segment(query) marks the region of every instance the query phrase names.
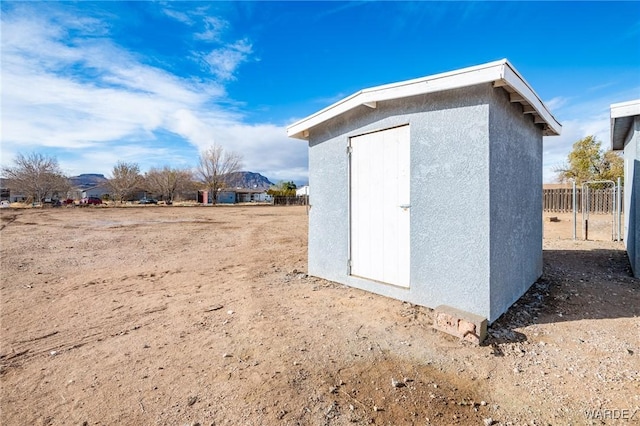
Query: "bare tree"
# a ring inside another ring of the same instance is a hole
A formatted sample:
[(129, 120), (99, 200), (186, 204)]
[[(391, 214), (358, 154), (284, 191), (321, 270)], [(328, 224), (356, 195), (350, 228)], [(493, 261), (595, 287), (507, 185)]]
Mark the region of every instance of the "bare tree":
[(118, 162), (114, 167), (112, 171), (112, 175), (107, 184), (111, 192), (113, 199), (121, 203), (127, 197), (132, 194), (135, 189), (143, 183), (143, 179), (140, 173), (139, 167), (137, 163)]
[(189, 189), (192, 184), (192, 171), (185, 169), (174, 169), (164, 165), (163, 169), (151, 168), (145, 175), (145, 186), (151, 193), (161, 194), (165, 201), (173, 202), (176, 193)]
[(199, 163), (197, 169), (197, 175), (201, 181), (212, 194), (213, 202), (215, 204), (218, 191), (227, 186), (227, 181), (229, 174), (240, 171), (242, 164), (242, 156), (234, 152), (226, 152), (222, 146), (214, 145), (209, 148), (200, 154)]
[(41, 202), (58, 194), (66, 194), (70, 187), (70, 183), (59, 167), (56, 157), (50, 157), (35, 152), (27, 155), (18, 154), (14, 162), (14, 167), (4, 167), (2, 170), (3, 175), (9, 182), (11, 189), (24, 194), (32, 200)]

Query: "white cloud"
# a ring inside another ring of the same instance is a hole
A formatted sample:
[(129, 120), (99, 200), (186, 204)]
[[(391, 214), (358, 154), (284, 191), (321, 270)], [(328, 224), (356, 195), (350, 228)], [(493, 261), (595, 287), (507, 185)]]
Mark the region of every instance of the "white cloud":
[(561, 136), (552, 136), (543, 138), (543, 178), (544, 182), (549, 183), (555, 182), (557, 177), (556, 169), (566, 163), (568, 154), (571, 152), (573, 144), (577, 141), (587, 136), (592, 135), (596, 136), (597, 140), (601, 141), (603, 149), (607, 149), (609, 141), (609, 117), (596, 116), (570, 120), (562, 122), (563, 127)]
[(594, 92), (611, 87), (612, 86), (616, 83), (612, 81), (610, 81), (608, 82), (602, 83), (594, 86), (588, 87), (586, 90), (590, 92)]
[(201, 28), (201, 30), (193, 34), (193, 39), (211, 44), (222, 45), (211, 50), (207, 53), (197, 51), (192, 54), (193, 59), (202, 64), (203, 69), (222, 81), (235, 80), (235, 74), (239, 66), (248, 60), (252, 52), (253, 46), (247, 38), (230, 43), (225, 43), (223, 37), (230, 28), (229, 22), (218, 17), (209, 15), (207, 7), (193, 9), (188, 13), (179, 12), (166, 8), (162, 11), (167, 15), (189, 26)]
[(176, 112), (171, 130), (191, 140), (200, 152), (214, 144), (222, 146), (226, 150), (233, 151), (242, 155), (244, 168), (251, 171), (257, 171), (272, 179), (278, 179), (295, 180), (301, 182), (307, 180), (307, 158), (308, 148), (305, 142), (291, 139), (287, 137), (285, 127), (272, 124), (246, 124), (223, 117), (199, 116), (190, 111), (182, 110)]
[(193, 27), (201, 28), (201, 30), (193, 34), (195, 40), (218, 43), (222, 41), (222, 37), (226, 31), (230, 28), (229, 22), (225, 20), (215, 16), (208, 15), (208, 7), (202, 7), (191, 9), (187, 12), (177, 11), (168, 6), (161, 10), (166, 15), (188, 26)]
[[(306, 142), (287, 138), (285, 127), (268, 124), (258, 124), (250, 126), (240, 124), (222, 123), (222, 125), (214, 127), (213, 139), (226, 148), (239, 152), (243, 155), (245, 168), (252, 171), (261, 171), (272, 180), (294, 180), (298, 182), (307, 181), (307, 159), (308, 147)], [(288, 167), (283, 167), (284, 163)]]
[(240, 65), (248, 60), (249, 56), (252, 52), (252, 45), (246, 40), (241, 40), (233, 44), (212, 51), (203, 57), (204, 62), (207, 64), (209, 71), (222, 80), (231, 80), (236, 79), (234, 75), (237, 69)]
[(216, 17), (208, 16), (203, 19), (204, 28), (202, 32), (197, 33), (194, 35), (195, 39), (207, 41), (212, 42), (219, 42), (223, 34), (229, 27), (229, 23), (226, 21)]
[[(233, 79), (238, 68), (252, 54), (252, 44), (246, 39), (213, 51), (207, 56), (208, 64), (216, 78), (205, 80), (177, 76), (165, 70), (144, 64), (137, 57), (103, 36), (84, 39), (78, 36), (92, 20), (63, 14), (44, 16), (15, 10), (2, 12), (2, 85), (0, 89), (2, 130), (0, 152), (1, 166), (8, 165), (18, 152), (45, 150), (56, 153), (61, 166), (70, 174), (94, 172), (107, 174), (118, 160), (138, 162), (143, 170), (166, 164), (186, 166), (196, 165), (198, 152), (215, 142), (243, 155), (246, 169), (262, 173), (272, 179), (306, 180), (307, 146), (287, 138), (285, 127), (272, 124), (245, 123), (241, 114), (220, 105), (234, 104), (226, 96), (224, 81)], [(166, 15), (187, 22), (188, 16), (165, 11)], [(92, 28), (101, 27), (99, 33), (103, 33), (105, 25), (94, 21)], [(209, 20), (209, 29), (217, 28), (214, 20)], [(69, 36), (70, 28), (76, 30), (73, 40)]]
[(167, 7), (167, 8), (162, 9), (162, 12), (168, 16), (186, 25), (193, 25), (194, 23), (193, 19), (189, 16), (189, 14), (174, 10)]
[[(610, 104), (626, 100), (629, 96), (628, 92), (611, 92), (601, 97), (585, 99), (568, 99), (564, 102), (556, 101), (558, 110), (556, 115), (563, 127), (560, 136), (543, 137), (543, 182), (550, 183), (556, 181), (557, 173), (553, 170), (566, 163), (567, 157), (571, 151), (574, 143), (587, 136), (593, 135), (601, 144), (603, 150), (610, 150)], [(544, 102), (548, 105), (554, 101)]]
[(568, 98), (558, 96), (544, 102), (547, 107), (552, 111), (558, 109), (566, 104), (569, 100)]

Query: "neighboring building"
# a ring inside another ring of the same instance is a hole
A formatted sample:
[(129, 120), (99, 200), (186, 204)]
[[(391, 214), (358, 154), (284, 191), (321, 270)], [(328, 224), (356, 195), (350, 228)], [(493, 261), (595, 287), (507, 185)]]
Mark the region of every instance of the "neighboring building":
[[(237, 188), (235, 189), (222, 189), (217, 193), (216, 202), (220, 204), (253, 203), (254, 202), (270, 202), (272, 198), (265, 189), (255, 189)], [(206, 198), (208, 201), (212, 200), (211, 194), (209, 192)], [(202, 203), (207, 204), (207, 201)]]
[[(235, 204), (236, 202), (236, 192), (233, 190), (220, 190), (217, 195), (216, 200), (217, 203), (222, 204)], [(213, 198), (208, 198), (211, 199)]]
[(107, 186), (103, 185), (93, 187), (84, 189), (81, 194), (82, 198), (94, 197), (98, 198), (103, 199), (104, 197), (109, 195), (109, 189)]
[(199, 190), (197, 193), (197, 201), (198, 203), (207, 204), (211, 204), (212, 197), (211, 199), (210, 195), (210, 191), (204, 190)]
[(271, 201), (271, 196), (267, 194), (267, 190), (263, 189), (249, 189), (244, 188), (240, 189), (236, 189), (236, 203), (243, 203), (260, 202), (262, 203)]
[(308, 196), (309, 194), (309, 186), (307, 185), (305, 185), (301, 187), (296, 189), (296, 196), (299, 197), (304, 196)]
[(455, 71), (363, 90), (289, 126), (288, 136), (309, 141), (309, 185), (314, 187), (309, 214), (308, 272), (312, 275), (427, 307), (446, 305), (484, 317), (493, 322), (542, 275), (542, 136), (560, 134), (561, 126), (528, 84), (508, 61), (503, 60)]
[(625, 214), (624, 239), (631, 266), (635, 277), (640, 277), (640, 224), (638, 220), (640, 212), (640, 164), (640, 99), (610, 105), (611, 127), (611, 149), (624, 151), (624, 198)]
[(27, 200), (27, 196), (24, 194), (11, 189), (9, 179), (0, 178), (0, 201), (9, 201), (10, 203), (17, 202), (23, 202)]
[(28, 197), (23, 193), (15, 191), (11, 191), (10, 188), (7, 188), (3, 190), (3, 195), (6, 195), (6, 197), (2, 196), (2, 200), (7, 200), (11, 203), (18, 202), (23, 202), (27, 201)]

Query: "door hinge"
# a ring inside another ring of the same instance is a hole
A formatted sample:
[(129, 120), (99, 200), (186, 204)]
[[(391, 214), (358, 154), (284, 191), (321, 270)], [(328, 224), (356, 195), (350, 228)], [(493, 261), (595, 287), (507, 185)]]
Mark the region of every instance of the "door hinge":
[(351, 275), (352, 263), (351, 259), (348, 259), (347, 262), (347, 275)]
[(346, 149), (347, 154), (350, 155), (352, 154), (353, 150), (351, 145), (348, 145)]

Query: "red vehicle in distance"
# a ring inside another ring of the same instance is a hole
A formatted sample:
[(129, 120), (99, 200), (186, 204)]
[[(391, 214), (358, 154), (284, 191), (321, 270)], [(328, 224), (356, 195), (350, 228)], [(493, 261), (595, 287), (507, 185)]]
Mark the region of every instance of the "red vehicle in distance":
[(80, 200), (80, 204), (83, 205), (98, 205), (103, 204), (102, 200), (100, 198), (94, 197), (85, 197)]

